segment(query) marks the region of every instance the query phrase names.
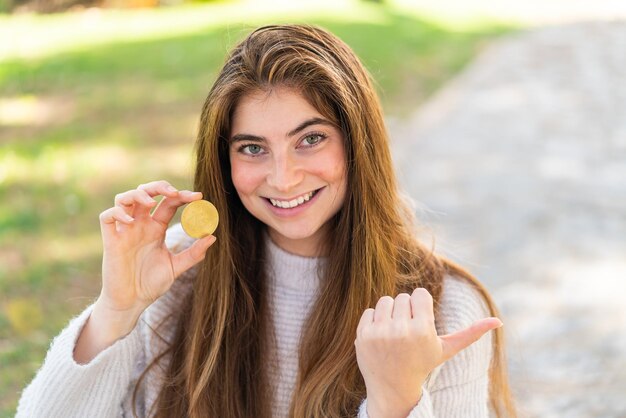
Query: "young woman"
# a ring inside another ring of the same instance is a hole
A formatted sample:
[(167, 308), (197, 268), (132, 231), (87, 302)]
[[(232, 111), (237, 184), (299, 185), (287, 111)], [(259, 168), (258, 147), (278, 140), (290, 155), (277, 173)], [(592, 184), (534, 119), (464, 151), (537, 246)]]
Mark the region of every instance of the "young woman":
[[(44, 364), (19, 401), (18, 417), (273, 417), (487, 417), (489, 405), (498, 417), (515, 416), (506, 377), (501, 329), (495, 306), (483, 286), (464, 270), (417, 242), (411, 213), (399, 196), (380, 105), (367, 72), (347, 45), (323, 29), (301, 25), (260, 27), (234, 48), (212, 88), (203, 108), (198, 138), (194, 192), (177, 190), (165, 181), (150, 182), (116, 196), (115, 205), (100, 215), (104, 246), (102, 294), (55, 339)], [(215, 235), (193, 241), (170, 222), (180, 205), (204, 198), (216, 204), (221, 219)]]

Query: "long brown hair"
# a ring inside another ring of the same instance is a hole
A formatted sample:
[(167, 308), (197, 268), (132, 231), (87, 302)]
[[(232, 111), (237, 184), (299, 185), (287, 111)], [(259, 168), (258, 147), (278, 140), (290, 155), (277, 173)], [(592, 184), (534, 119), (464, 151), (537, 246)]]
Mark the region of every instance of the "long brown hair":
[[(163, 386), (155, 404), (157, 417), (271, 417), (271, 389), (264, 372), (264, 357), (271, 320), (266, 306), (264, 225), (244, 209), (231, 180), (228, 144), (231, 116), (239, 100), (245, 95), (278, 87), (293, 88), (300, 93), (321, 113), (339, 126), (345, 139), (348, 185), (343, 208), (331, 219), (333, 235), (327, 240), (330, 250), (318, 298), (304, 328), (299, 360), (299, 373), (290, 408), (290, 417), (353, 417), (366, 393), (364, 382), (357, 365), (354, 347), (355, 332), (361, 315), (366, 308), (374, 306), (380, 297), (411, 291), (417, 287), (425, 287), (436, 301), (440, 301), (445, 275), (452, 275), (463, 278), (481, 293), (494, 316), (499, 314), (486, 289), (466, 271), (434, 253), (415, 239), (412, 213), (403, 202), (398, 191), (381, 107), (368, 73), (350, 48), (339, 39), (321, 28), (305, 25), (271, 25), (255, 30), (233, 49), (211, 90), (203, 107), (196, 149), (195, 189), (215, 204), (220, 214), (220, 227), (216, 230), (217, 241), (200, 266), (188, 300), (181, 303), (175, 339), (166, 351), (152, 362), (148, 369), (166, 355), (171, 356)], [(492, 408), (498, 417), (515, 415), (506, 376), (502, 330), (496, 330), (493, 339), (494, 355), (490, 369), (490, 395)]]

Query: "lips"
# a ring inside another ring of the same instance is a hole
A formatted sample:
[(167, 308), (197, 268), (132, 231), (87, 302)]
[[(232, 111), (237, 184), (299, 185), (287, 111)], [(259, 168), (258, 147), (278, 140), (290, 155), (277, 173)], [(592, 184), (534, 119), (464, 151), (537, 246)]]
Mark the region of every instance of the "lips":
[(313, 191), (309, 192), (288, 200), (277, 199), (271, 198), (265, 198), (270, 202), (272, 206), (279, 208), (288, 209), (292, 209), (304, 204), (307, 202), (322, 189), (318, 189)]
[[(271, 202), (270, 198), (263, 198), (268, 208), (274, 216), (285, 219), (290, 218), (298, 217), (307, 212), (315, 205), (321, 195), (323, 194), (326, 187), (323, 187), (312, 192), (297, 196), (303, 198), (307, 195), (312, 195), (309, 199), (300, 204), (300, 202), (293, 207), (288, 207), (276, 206)], [(282, 200), (282, 202), (291, 202), (297, 198), (291, 198), (291, 200)]]

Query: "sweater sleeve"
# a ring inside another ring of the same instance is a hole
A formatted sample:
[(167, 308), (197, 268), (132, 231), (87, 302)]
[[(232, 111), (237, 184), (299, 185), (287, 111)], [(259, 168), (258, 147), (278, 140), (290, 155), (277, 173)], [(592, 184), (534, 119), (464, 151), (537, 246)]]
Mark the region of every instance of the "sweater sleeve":
[[(491, 334), (488, 334), (434, 370), (424, 387), (422, 397), (419, 402), (406, 418), (488, 418), (488, 372), (492, 355)], [(445, 282), (441, 300), (437, 330), (440, 335), (456, 332), (467, 327), (477, 320), (490, 316), (489, 310), (479, 293), (468, 284), (460, 279), (448, 277)], [(367, 398), (359, 406), (358, 418), (369, 418), (367, 412)]]
[(139, 327), (137, 327), (129, 334), (98, 354), (92, 361), (84, 365), (76, 363), (73, 358), (74, 347), (82, 329), (90, 315), (93, 305), (91, 305), (79, 315), (70, 321), (69, 325), (53, 340), (43, 365), (31, 383), (23, 392), (18, 405), (16, 418), (57, 417), (119, 417), (119, 407), (129, 384), (134, 364), (142, 351)]
[[(16, 418), (82, 418), (86, 417), (97, 418), (128, 417), (132, 416), (128, 400), (134, 387), (134, 383), (146, 364), (146, 354), (149, 331), (146, 318), (150, 318), (150, 313), (163, 304), (160, 299), (144, 312), (131, 332), (101, 352), (87, 364), (82, 365), (75, 362), (73, 353), (77, 340), (93, 309), (93, 304), (89, 306), (80, 314), (71, 320), (68, 325), (52, 342), (43, 364), (32, 381), (22, 392), (18, 405)], [(166, 238), (166, 245), (176, 253), (190, 244), (182, 242), (181, 228), (177, 225), (169, 229)], [(144, 413), (141, 403), (137, 411), (141, 418)], [(144, 396), (140, 393), (140, 400)]]

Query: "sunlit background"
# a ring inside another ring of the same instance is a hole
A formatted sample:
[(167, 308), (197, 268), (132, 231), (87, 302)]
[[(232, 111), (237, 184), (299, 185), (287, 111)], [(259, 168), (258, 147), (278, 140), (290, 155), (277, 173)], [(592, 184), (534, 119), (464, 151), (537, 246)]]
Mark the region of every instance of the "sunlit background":
[[(555, 58), (551, 51), (535, 52), (532, 37), (552, 28), (574, 28), (547, 42), (576, 50), (576, 37), (589, 31), (582, 25), (589, 21), (619, 36), (608, 46), (626, 56), (623, 1), (543, 1), (431, 0), (361, 1), (356, 0), (187, 2), (175, 0), (36, 1), (0, 0), (0, 417), (13, 416), (20, 392), (39, 368), (52, 338), (99, 294), (101, 247), (98, 213), (111, 206), (115, 194), (151, 180), (166, 179), (181, 189), (192, 187), (192, 150), (201, 106), (227, 51), (259, 24), (301, 22), (323, 25), (351, 45), (374, 77), (387, 116), (400, 178), (427, 230), (433, 231), (439, 250), (470, 268), (492, 288), (509, 332), (512, 378), (524, 417), (625, 417), (626, 405), (619, 395), (626, 391), (626, 377), (615, 370), (624, 365), (626, 311), (623, 307), (626, 237), (626, 127), (619, 117), (601, 121), (601, 133), (591, 132), (589, 151), (583, 137), (570, 147), (565, 139), (548, 151), (514, 142), (527, 135), (542, 144), (544, 128), (531, 128), (535, 122), (549, 120), (556, 133), (561, 125), (584, 136), (584, 129), (568, 122), (568, 107), (537, 108), (535, 98), (556, 94), (540, 69)], [(595, 77), (606, 107), (626, 106), (624, 80), (601, 81), (624, 70), (626, 61), (598, 73), (591, 63), (589, 77)], [(573, 90), (572, 100), (578, 100), (577, 79), (556, 77), (557, 83)], [(508, 120), (495, 143), (488, 140), (496, 127)], [(537, 205), (560, 193), (560, 204)], [(599, 107), (589, 110), (589, 124), (597, 120)], [(602, 384), (589, 388), (589, 370)], [(516, 62), (530, 50), (540, 58)], [(600, 173), (602, 187), (595, 187), (591, 173)], [(534, 85), (515, 82), (518, 71)], [(561, 208), (576, 212), (571, 225)], [(570, 199), (580, 190), (598, 195)], [(599, 147), (592, 164), (583, 159)], [(508, 73), (510, 84), (494, 83)], [(507, 126), (526, 133), (508, 135)], [(567, 65), (568, 55), (555, 60)]]

